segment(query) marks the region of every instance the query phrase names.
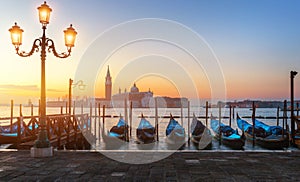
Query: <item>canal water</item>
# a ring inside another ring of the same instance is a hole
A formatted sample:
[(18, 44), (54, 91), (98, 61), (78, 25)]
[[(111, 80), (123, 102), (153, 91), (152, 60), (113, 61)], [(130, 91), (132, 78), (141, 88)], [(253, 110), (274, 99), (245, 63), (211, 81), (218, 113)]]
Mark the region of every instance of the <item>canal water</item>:
[[(158, 115), (160, 118), (158, 119), (159, 127), (159, 142), (155, 142), (154, 150), (168, 150), (167, 146), (165, 142), (165, 131), (169, 121), (169, 118), (163, 118), (163, 116), (170, 116), (170, 113), (185, 129), (186, 133), (188, 133), (188, 108), (179, 109), (181, 108), (158, 108)], [(136, 143), (136, 129), (139, 125), (141, 113), (143, 114), (150, 123), (154, 126), (155, 122), (155, 108), (134, 108), (132, 112), (132, 135), (129, 144), (119, 149), (130, 150), (137, 150), (138, 146)], [(105, 150), (105, 145), (101, 138), (98, 137), (103, 128), (102, 119), (98, 115), (99, 111), (92, 107), (92, 111), (88, 108), (83, 108), (83, 113), (92, 113), (92, 115), (97, 117), (92, 117), (92, 132), (97, 136), (96, 147), (97, 150)], [(118, 116), (122, 115), (124, 118), (125, 112), (124, 108), (106, 108), (105, 116), (110, 116), (105, 118), (105, 123), (104, 130), (108, 132), (112, 126), (116, 125), (119, 119)], [(238, 128), (236, 122), (236, 114), (238, 113), (240, 117), (251, 117), (253, 111), (248, 108), (235, 108), (234, 113), (235, 115), (231, 122), (232, 126), (234, 129)], [(256, 117), (276, 117), (277, 113), (277, 108), (256, 108)], [(197, 117), (205, 117), (205, 108), (201, 107), (191, 107), (189, 115), (192, 117), (194, 113)], [(0, 106), (0, 118), (6, 117), (10, 117), (10, 106)], [(218, 141), (214, 140), (213, 143), (212, 150), (232, 150), (224, 145), (220, 145)], [(253, 149), (252, 143), (246, 142), (244, 149), (247, 150), (267, 150), (256, 145)], [(61, 114), (61, 108), (47, 107), (47, 114)], [(208, 115), (219, 116), (219, 108), (209, 108)], [(22, 116), (29, 116), (31, 113), (31, 107), (22, 107)], [(277, 121), (276, 119), (258, 119), (261, 121), (270, 125), (276, 125)], [(229, 108), (222, 108), (221, 113), (222, 117), (229, 117)], [(191, 143), (189, 146), (187, 142), (186, 145), (181, 149), (186, 150), (196, 150), (195, 146)], [(15, 106), (13, 116), (20, 116), (20, 108)], [(221, 120), (224, 124), (229, 124), (229, 118), (225, 118)], [(33, 111), (34, 115), (38, 115), (38, 108), (35, 106)], [(76, 108), (75, 114), (79, 114), (82, 112), (81, 108)], [(252, 123), (251, 118), (244, 118), (247, 122)], [(201, 123), (205, 124), (205, 119), (200, 118)], [(1, 126), (10, 120), (3, 120)], [(282, 119), (279, 119), (279, 125), (282, 126)], [(208, 128), (210, 128), (210, 119), (208, 119)], [(280, 111), (279, 116), (283, 116), (283, 112)], [(64, 108), (62, 113), (66, 113), (66, 109)], [(192, 118), (190, 118), (190, 123), (192, 122)], [(288, 124), (290, 125), (290, 120), (288, 120)], [(100, 113), (102, 116), (102, 108)], [(99, 128), (99, 120), (100, 124), (101, 128)], [(287, 112), (288, 116), (291, 113)], [(240, 134), (242, 132), (238, 129)], [(96, 127), (95, 124), (95, 118), (96, 120)], [(128, 111), (128, 117), (129, 115), (129, 109)], [(183, 118), (180, 118), (182, 114)], [(289, 148), (290, 150), (295, 148)]]

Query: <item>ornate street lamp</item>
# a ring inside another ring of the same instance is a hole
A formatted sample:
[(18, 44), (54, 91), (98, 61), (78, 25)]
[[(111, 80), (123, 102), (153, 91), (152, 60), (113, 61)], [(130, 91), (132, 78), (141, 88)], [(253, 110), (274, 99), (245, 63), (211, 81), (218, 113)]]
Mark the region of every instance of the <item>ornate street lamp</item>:
[[(45, 33), (46, 27), (50, 20), (50, 14), (52, 10), (45, 2), (41, 6), (37, 8), (39, 13), (39, 20), (42, 25), (43, 32), (42, 37), (38, 38), (34, 40), (32, 48), (30, 52), (28, 53), (19, 50), (19, 48), (22, 43), (22, 35), (23, 31), (17, 24), (17, 23), (8, 30), (11, 34), (11, 39), (12, 43), (15, 47), (17, 54), (22, 57), (27, 57), (31, 56), (34, 52), (38, 52), (40, 49), (41, 55), (41, 95), (40, 118), (40, 127), (41, 127), (39, 131), (38, 138), (35, 142), (33, 149), (46, 149), (40, 152), (41, 157), (46, 156), (53, 156), (52, 151), (50, 153), (44, 152), (50, 149), (52, 150), (48, 139), (46, 128), (46, 98), (45, 75), (45, 71), (46, 49), (50, 53), (52, 52), (56, 57), (61, 58), (65, 58), (69, 57), (71, 53), (71, 49), (74, 45), (77, 33), (71, 24), (64, 32), (65, 44), (67, 47), (67, 52), (57, 53), (54, 43), (52, 39), (46, 37)], [(39, 154), (36, 155), (39, 156)]]

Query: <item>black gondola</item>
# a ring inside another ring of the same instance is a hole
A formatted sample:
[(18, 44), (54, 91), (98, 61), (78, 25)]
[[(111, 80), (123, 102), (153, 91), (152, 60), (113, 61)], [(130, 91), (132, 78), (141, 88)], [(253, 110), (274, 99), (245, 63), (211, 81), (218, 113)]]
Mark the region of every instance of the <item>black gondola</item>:
[(138, 127), (136, 131), (136, 135), (137, 137), (138, 143), (143, 144), (147, 144), (154, 143), (155, 141), (156, 130), (155, 129), (150, 123), (150, 122), (143, 117), (143, 115), (142, 114), (141, 120)]
[(102, 132), (102, 136), (104, 143), (105, 141), (106, 149), (115, 149), (119, 148), (127, 142), (128, 142), (128, 126), (124, 119), (121, 117), (120, 116), (119, 122), (114, 126), (106, 133)]
[(171, 115), (170, 118), (170, 120), (166, 129), (166, 142), (168, 146), (168, 148), (174, 150), (179, 149), (183, 147), (184, 147), (185, 143), (185, 130)]
[(197, 120), (197, 119), (194, 114), (193, 119), (191, 125), (191, 140), (196, 147), (201, 150), (206, 149), (211, 149), (212, 147), (212, 136), (210, 130), (204, 125), (203, 125), (201, 121)]
[(255, 137), (253, 137), (253, 125), (249, 124), (247, 121), (243, 120), (237, 114), (237, 124), (239, 128), (243, 131), (247, 140), (253, 141), (253, 138), (255, 138), (255, 143), (260, 146), (269, 149), (282, 149), (289, 146), (289, 138), (287, 132), (283, 130), (283, 128), (279, 126), (269, 126), (257, 120), (255, 120), (255, 127), (254, 129)]
[(244, 135), (239, 135), (237, 130), (235, 130), (228, 125), (226, 125), (221, 122), (220, 122), (213, 117), (211, 117), (211, 127), (215, 134), (216, 139), (219, 140), (221, 139), (221, 143), (233, 149), (239, 150), (242, 149), (245, 144), (245, 139)]

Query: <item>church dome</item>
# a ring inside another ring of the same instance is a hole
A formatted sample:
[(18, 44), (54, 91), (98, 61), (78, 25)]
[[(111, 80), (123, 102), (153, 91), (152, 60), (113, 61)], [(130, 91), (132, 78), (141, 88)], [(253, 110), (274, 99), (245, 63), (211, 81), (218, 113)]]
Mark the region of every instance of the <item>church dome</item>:
[(131, 90), (130, 91), (134, 93), (139, 92), (139, 89), (137, 88), (135, 82), (132, 88), (131, 86)]

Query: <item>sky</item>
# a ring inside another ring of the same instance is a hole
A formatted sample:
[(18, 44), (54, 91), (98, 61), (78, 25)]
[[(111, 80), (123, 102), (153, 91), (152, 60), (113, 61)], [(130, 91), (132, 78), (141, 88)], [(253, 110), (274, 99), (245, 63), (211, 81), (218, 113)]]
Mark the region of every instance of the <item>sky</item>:
[[(109, 64), (113, 81), (113, 93), (117, 93), (120, 88), (129, 90), (135, 81), (141, 91), (148, 91), (149, 87), (157, 95), (179, 96), (193, 98), (226, 97), (227, 100), (252, 99), (265, 99), (280, 100), (289, 98), (290, 70), (300, 71), (300, 0), (243, 0), (203, 0), (199, 1), (159, 0), (146, 1), (136, 0), (125, 1), (119, 0), (102, 1), (82, 0), (50, 0), (46, 3), (52, 8), (50, 23), (47, 27), (47, 36), (54, 40), (58, 52), (66, 51), (63, 38), (63, 31), (72, 23), (78, 34), (76, 42), (70, 57), (66, 59), (59, 59), (48, 53), (46, 66), (47, 98), (57, 98), (68, 94), (68, 79), (73, 77), (75, 83), (80, 79), (88, 77), (91, 72), (83, 68), (86, 64), (97, 65), (95, 69), (94, 82), (85, 81), (98, 97), (104, 97), (104, 78)], [(1, 0), (0, 5), (0, 99), (0, 103), (9, 103), (12, 98), (18, 103), (26, 102), (28, 99), (37, 100), (40, 93), (40, 54), (36, 53), (28, 58), (19, 57), (12, 46), (8, 29), (16, 22), (24, 30), (21, 50), (29, 51), (34, 40), (40, 36), (42, 32), (36, 8), (41, 5), (44, 1), (28, 0)], [(139, 34), (145, 35), (149, 32), (173, 36), (171, 42), (157, 41), (150, 41), (134, 42), (121, 48), (116, 44), (120, 40), (132, 38)], [(162, 20), (164, 26), (152, 28), (148, 23), (144, 27), (139, 24), (131, 24), (131, 22), (146, 22), (150, 19)], [(300, 75), (295, 77), (295, 98), (300, 100)], [(97, 55), (109, 47), (115, 48), (116, 52), (106, 55)], [(209, 55), (213, 60), (217, 70), (207, 68), (205, 61), (210, 61)], [(196, 65), (191, 55), (196, 55), (200, 64)], [(200, 38), (198, 43), (191, 36), (196, 35)], [(173, 25), (177, 25), (179, 32), (174, 31)], [(170, 29), (166, 26), (166, 22), (170, 24)], [(132, 26), (127, 30), (126, 25)], [(177, 46), (173, 42), (181, 43)], [(107, 57), (100, 60), (100, 56)], [(86, 74), (81, 78), (82, 73)], [(82, 95), (86, 94), (83, 90)]]

